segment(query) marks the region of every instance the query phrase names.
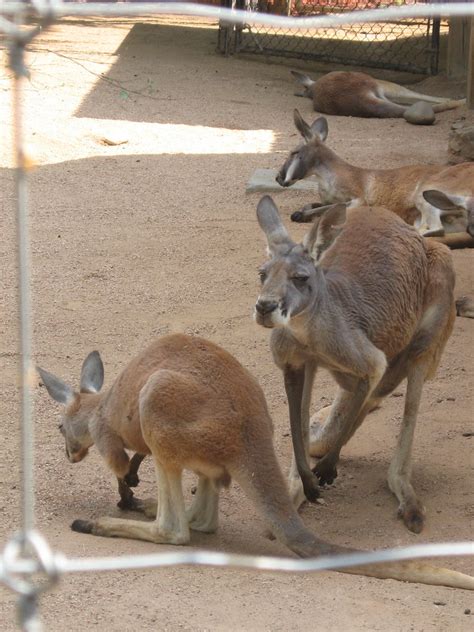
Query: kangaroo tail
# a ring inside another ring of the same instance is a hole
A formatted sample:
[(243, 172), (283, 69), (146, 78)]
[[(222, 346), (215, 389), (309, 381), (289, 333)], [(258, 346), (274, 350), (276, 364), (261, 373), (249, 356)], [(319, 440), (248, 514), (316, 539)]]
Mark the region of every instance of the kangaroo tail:
[[(230, 472), (254, 503), (258, 511), (270, 526), (275, 536), (298, 556), (303, 558), (318, 557), (322, 555), (361, 552), (331, 544), (318, 538), (306, 528), (291, 501), (288, 490), (273, 449), (269, 450), (267, 446), (262, 450), (258, 450), (256, 441), (248, 451), (246, 462)], [(341, 572), (384, 579), (393, 579), (415, 583), (437, 585), (474, 590), (474, 577), (455, 571), (416, 561), (405, 561), (354, 567), (340, 570)]]

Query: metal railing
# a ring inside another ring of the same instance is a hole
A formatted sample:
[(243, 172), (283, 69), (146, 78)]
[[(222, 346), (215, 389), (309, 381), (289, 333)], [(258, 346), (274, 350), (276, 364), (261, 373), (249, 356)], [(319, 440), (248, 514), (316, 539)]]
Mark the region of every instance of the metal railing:
[[(36, 35), (63, 16), (135, 16), (155, 14), (167, 14), (208, 17), (234, 24), (251, 23), (291, 29), (326, 27), (400, 17), (453, 16), (474, 15), (474, 6), (463, 4), (440, 4), (436, 6), (409, 6), (326, 15), (315, 18), (296, 18), (244, 12), (187, 3), (90, 3), (73, 4), (56, 0), (35, 0), (20, 2), (5, 0), (0, 6), (0, 29), (8, 38), (10, 68), (13, 72), (13, 111), (15, 147), (17, 254), (19, 298), (22, 454), (22, 524), (20, 532), (10, 537), (0, 558), (0, 580), (18, 595), (18, 623), (25, 632), (39, 632), (41, 628), (38, 605), (39, 595), (50, 588), (65, 573), (106, 571), (184, 565), (224, 566), (260, 570), (303, 572), (334, 570), (356, 566), (438, 556), (474, 555), (474, 544), (469, 542), (423, 545), (302, 560), (198, 551), (184, 551), (102, 558), (70, 558), (52, 551), (45, 539), (35, 529), (33, 458), (34, 433), (31, 405), (31, 388), (36, 378), (31, 359), (31, 337), (27, 181), (27, 160), (24, 152), (22, 118), (22, 82), (28, 73), (24, 58), (25, 49)], [(37, 26), (24, 26), (36, 20)]]

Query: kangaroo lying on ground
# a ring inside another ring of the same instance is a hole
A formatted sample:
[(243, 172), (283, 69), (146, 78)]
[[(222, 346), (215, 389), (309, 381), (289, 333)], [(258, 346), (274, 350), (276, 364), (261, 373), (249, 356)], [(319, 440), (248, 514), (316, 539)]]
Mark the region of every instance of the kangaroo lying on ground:
[[(471, 237), (474, 237), (474, 193), (471, 196), (455, 194), (446, 194), (445, 192), (437, 190), (428, 190), (423, 192), (423, 196), (427, 202), (441, 211), (458, 212), (462, 213), (464, 209), (467, 209), (467, 231)], [(471, 297), (461, 296), (456, 301), (456, 312), (458, 316), (469, 318), (474, 318), (474, 301)], [(443, 189), (449, 189), (450, 181), (447, 179), (438, 178), (438, 185), (443, 186)]]
[[(423, 236), (442, 236), (448, 233), (453, 233), (450, 246), (463, 246), (474, 245), (474, 240), (466, 232), (468, 221), (467, 215), (474, 200), (474, 163), (465, 163), (448, 167), (440, 165), (417, 165), (388, 169), (363, 169), (347, 163), (325, 144), (328, 133), (328, 123), (324, 117), (317, 118), (310, 127), (298, 111), (294, 110), (294, 122), (305, 142), (293, 149), (275, 179), (281, 186), (286, 187), (313, 174), (317, 179), (320, 198), (323, 205), (340, 202), (344, 203), (351, 202), (355, 205), (384, 206), (398, 215), (408, 223), (413, 224)], [(454, 197), (456, 203), (442, 210), (425, 199), (423, 192), (432, 189), (439, 189)], [(301, 222), (312, 221), (320, 204), (311, 204), (293, 214), (291, 220)]]
[[(259, 224), (266, 235), (271, 258), (261, 269), (262, 287), (255, 306), (255, 319), (261, 325), (272, 329), (271, 348), (275, 362), (283, 371), (288, 403), (294, 455), (290, 476), (290, 494), (297, 507), (306, 498), (314, 501), (318, 495), (317, 481), (308, 464), (308, 454), (321, 457), (314, 471), (321, 484), (332, 483), (337, 475), (336, 467), (341, 449), (349, 440), (371, 410), (406, 378), (407, 386), (404, 415), (397, 448), (388, 473), (388, 485), (399, 501), (399, 514), (410, 531), (420, 533), (424, 525), (424, 510), (411, 484), (411, 451), (417, 415), (424, 382), (435, 374), (444, 346), (452, 331), (455, 315), (453, 292), (455, 278), (449, 249), (436, 242), (424, 239), (412, 228), (395, 215), (382, 208), (359, 208), (352, 211), (341, 204), (322, 209), (309, 234), (305, 246), (293, 243), (282, 223), (277, 208), (270, 197), (266, 196), (259, 203), (257, 213)], [(327, 421), (312, 438), (310, 447), (308, 433), (312, 387), (318, 365), (328, 369), (340, 387)]]
[[(65, 405), (60, 428), (66, 440), (66, 452), (71, 463), (81, 461), (94, 443), (119, 480), (126, 481), (130, 464), (125, 449), (134, 450), (140, 454), (151, 454), (155, 462), (158, 490), (158, 504), (135, 501), (135, 508), (149, 512), (153, 507), (156, 519), (150, 522), (105, 517), (93, 521), (77, 520), (71, 525), (75, 531), (110, 537), (123, 537), (161, 543), (184, 544), (190, 541), (190, 529), (213, 533), (218, 527), (218, 491), (235, 477), (277, 537), (297, 555), (307, 557), (349, 550), (319, 539), (304, 526), (291, 501), (273, 448), (271, 420), (263, 393), (255, 379), (225, 350), (201, 338), (177, 334), (158, 339), (131, 361), (107, 391), (100, 393), (104, 374), (102, 362), (97, 352), (92, 352), (86, 359), (82, 368), (79, 394), (61, 380), (42, 369), (38, 369), (42, 380), (52, 398)], [(413, 562), (356, 568), (347, 571), (355, 574), (474, 589), (474, 578), (457, 572)], [(183, 468), (193, 470), (199, 476), (196, 494), (189, 510), (185, 511), (181, 482)]]
[(435, 113), (456, 108), (464, 104), (466, 99), (454, 100), (429, 96), (412, 91), (395, 83), (376, 79), (365, 73), (349, 71), (335, 71), (327, 73), (315, 81), (311, 80), (309, 76), (295, 71), (290, 72), (303, 87), (303, 91), (294, 94), (312, 99), (314, 110), (324, 114), (346, 116), (384, 118), (405, 118), (408, 122), (416, 124), (432, 124), (435, 119)]

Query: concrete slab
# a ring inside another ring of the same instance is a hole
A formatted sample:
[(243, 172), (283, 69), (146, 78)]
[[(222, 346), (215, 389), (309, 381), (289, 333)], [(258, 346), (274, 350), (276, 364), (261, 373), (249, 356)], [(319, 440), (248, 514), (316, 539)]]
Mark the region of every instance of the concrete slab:
[[(256, 169), (251, 176), (247, 184), (246, 189), (246, 193), (261, 192), (280, 192), (286, 189), (280, 186), (275, 179), (278, 171), (273, 169)], [(289, 190), (318, 192), (318, 186), (316, 180), (312, 177), (311, 177), (304, 180), (296, 182)]]

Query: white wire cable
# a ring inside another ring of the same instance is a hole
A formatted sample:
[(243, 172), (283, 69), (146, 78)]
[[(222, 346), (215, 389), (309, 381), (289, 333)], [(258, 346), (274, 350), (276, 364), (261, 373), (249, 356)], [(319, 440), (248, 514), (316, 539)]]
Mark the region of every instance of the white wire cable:
[[(59, 18), (64, 16), (121, 17), (158, 14), (181, 15), (215, 19), (238, 24), (262, 25), (290, 30), (302, 30), (335, 27), (349, 24), (417, 18), (468, 16), (474, 16), (474, 3), (453, 3), (419, 4), (327, 14), (313, 17), (289, 17), (188, 3), (155, 1), (128, 4), (122, 3), (84, 3), (78, 4), (63, 2), (63, 0), (31, 0), (30, 4), (36, 14), (41, 17), (51, 16)], [(25, 11), (25, 4), (6, 0), (0, 7), (0, 15), (12, 15), (21, 9)]]
[(199, 550), (183, 550), (142, 555), (128, 555), (116, 557), (76, 558), (69, 558), (62, 554), (50, 552), (47, 543), (36, 536), (38, 557), (43, 561), (40, 568), (37, 561), (7, 556), (0, 556), (0, 580), (6, 581), (9, 576), (19, 574), (32, 575), (45, 567), (53, 569), (57, 576), (67, 573), (112, 571), (125, 570), (150, 569), (185, 565), (223, 567), (289, 572), (314, 572), (343, 569), (358, 566), (373, 564), (439, 557), (469, 556), (474, 555), (474, 542), (469, 542), (424, 544), (390, 549), (325, 556), (311, 559), (299, 559), (237, 554)]
[[(89, 16), (122, 17), (154, 14), (183, 15), (224, 20), (230, 23), (263, 25), (290, 30), (325, 28), (357, 23), (440, 16), (474, 16), (474, 3), (449, 3), (430, 5), (416, 5), (359, 11), (306, 18), (292, 18), (185, 3), (157, 2), (125, 4), (107, 4), (103, 3), (75, 4), (65, 3), (60, 0), (33, 0), (23, 3), (5, 0), (0, 4), (0, 31), (12, 38), (11, 61), (15, 76), (15, 117), (17, 164), (17, 213), (22, 391), (23, 505), (23, 529), (20, 535), (10, 540), (0, 560), (0, 579), (24, 598), (20, 602), (20, 614), (23, 630), (36, 630), (40, 629), (35, 596), (39, 591), (29, 577), (40, 572), (48, 578), (47, 587), (63, 573), (155, 568), (182, 565), (201, 565), (279, 571), (302, 572), (343, 569), (353, 566), (424, 558), (474, 554), (474, 544), (470, 542), (423, 545), (378, 551), (364, 552), (302, 560), (261, 556), (240, 555), (203, 551), (186, 551), (159, 553), (150, 555), (101, 558), (69, 558), (59, 553), (53, 553), (44, 539), (33, 530), (34, 519), (33, 441), (30, 394), (31, 369), (30, 354), (31, 336), (30, 332), (29, 277), (26, 170), (22, 151), (21, 124), (20, 79), (23, 69), (22, 51), (24, 46), (39, 30), (28, 31), (1, 17), (5, 15), (17, 20), (27, 12), (49, 22), (64, 16)], [(30, 547), (30, 557), (26, 556), (25, 543)]]

